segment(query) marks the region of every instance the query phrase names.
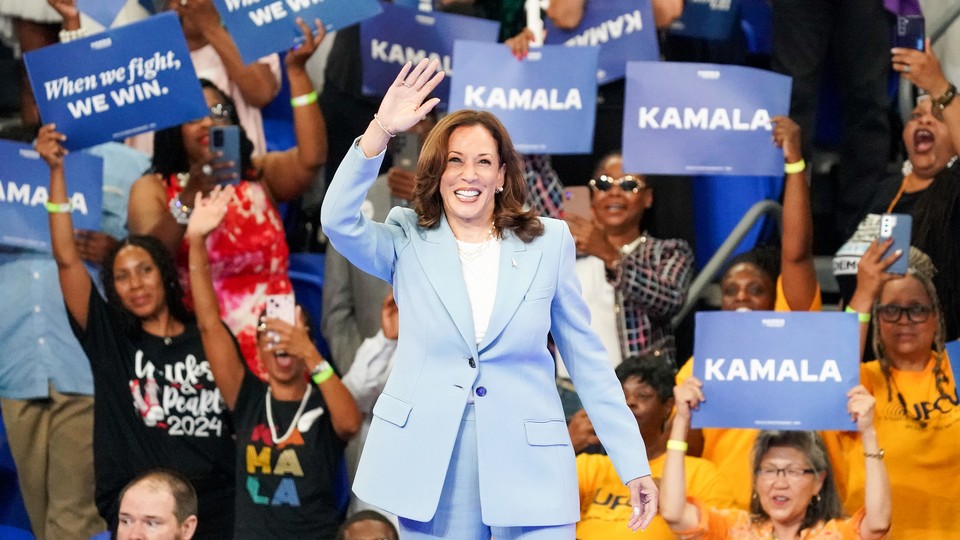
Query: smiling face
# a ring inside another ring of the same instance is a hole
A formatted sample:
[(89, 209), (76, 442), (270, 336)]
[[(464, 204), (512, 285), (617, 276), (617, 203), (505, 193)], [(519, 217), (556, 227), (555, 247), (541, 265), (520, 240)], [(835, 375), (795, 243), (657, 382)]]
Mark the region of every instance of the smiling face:
[(910, 119), (904, 127), (902, 137), (915, 175), (923, 179), (932, 178), (946, 167), (949, 160), (955, 155), (949, 131), (946, 124), (934, 116), (931, 103), (928, 99), (920, 102), (914, 109)]
[(114, 288), (124, 308), (141, 320), (155, 318), (167, 310), (166, 295), (160, 270), (156, 262), (146, 250), (141, 247), (133, 245), (127, 245), (118, 252), (113, 263)]
[[(485, 127), (476, 124), (456, 128), (449, 137), (445, 167), (440, 180), (440, 193), (446, 218), (459, 238), (468, 241), (482, 241), (493, 221), (495, 205), (496, 189), (504, 185), (505, 166), (501, 162), (495, 139)], [(461, 237), (460, 232), (465, 232), (467, 237)]]
[(783, 525), (799, 525), (804, 519), (807, 509), (814, 497), (820, 493), (826, 473), (817, 471), (809, 472), (813, 467), (807, 457), (801, 450), (792, 447), (774, 446), (769, 449), (760, 460), (759, 471), (755, 472), (755, 490), (761, 506), (773, 522)]
[(766, 311), (775, 309), (776, 286), (772, 279), (756, 265), (743, 262), (732, 266), (724, 275), (721, 282), (721, 306), (723, 310), (735, 310)]
[[(896, 368), (903, 363), (908, 362), (924, 364), (929, 357), (939, 323), (938, 314), (934, 310), (924, 322), (912, 322), (906, 313), (901, 313), (898, 322), (887, 322), (883, 317), (879, 318), (880, 339), (887, 357)], [(881, 305), (895, 304), (904, 307), (915, 305), (932, 306), (932, 301), (922, 283), (913, 276), (909, 275), (891, 280), (883, 286), (879, 299)]]
[[(595, 220), (602, 225), (609, 231), (616, 231), (622, 229), (632, 229), (639, 230), (641, 220), (645, 211), (652, 205), (653, 199), (652, 190), (648, 187), (642, 187), (636, 194), (631, 190), (625, 192), (617, 182), (605, 192), (592, 188), (592, 210)], [(604, 161), (596, 172), (595, 179), (603, 175), (613, 179), (621, 179), (625, 175), (621, 156), (614, 155)]]

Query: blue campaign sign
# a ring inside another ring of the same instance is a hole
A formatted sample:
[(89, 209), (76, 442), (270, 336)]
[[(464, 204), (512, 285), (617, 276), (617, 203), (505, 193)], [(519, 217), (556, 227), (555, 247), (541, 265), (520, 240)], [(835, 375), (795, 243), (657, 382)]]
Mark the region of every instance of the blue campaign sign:
[(101, 143), (180, 124), (209, 114), (177, 17), (172, 11), (85, 38), (28, 52), (23, 56), (43, 123), (55, 123), (59, 131), (68, 136), (63, 146), (70, 150), (81, 149)]
[(739, 0), (685, 0), (682, 16), (672, 23), (669, 30), (674, 35), (711, 40), (725, 40), (730, 38), (735, 24), (738, 19)]
[(303, 42), (305, 37), (295, 21), (298, 16), (312, 27), (314, 19), (319, 18), (328, 32), (349, 26), (380, 13), (381, 9), (377, 0), (214, 0), (222, 20), (235, 42), (244, 62), (251, 63), (264, 56), (291, 48)]
[(76, 5), (79, 11), (85, 14), (93, 19), (104, 27), (109, 28), (121, 10), (127, 2), (127, 0), (77, 0)]
[(562, 44), (570, 46), (600, 46), (597, 75), (597, 84), (602, 84), (623, 78), (625, 74), (625, 66), (628, 61), (655, 61), (659, 59), (659, 49), (656, 28), (649, 0), (592, 0), (586, 3), (584, 13), (580, 25), (571, 30), (563, 30), (556, 27), (549, 18), (543, 22), (547, 33), (545, 44)]
[(692, 417), (692, 427), (714, 427), (801, 430), (855, 430), (846, 411), (846, 393), (859, 383), (859, 324), (854, 314), (841, 312), (742, 312), (718, 311), (696, 313), (696, 323), (693, 374), (703, 382), (702, 389), (706, 399)]
[(770, 117), (788, 114), (791, 86), (791, 78), (776, 73), (742, 66), (663, 62), (629, 62), (627, 68), (623, 131), (624, 169), (640, 173), (672, 175), (738, 175), (783, 176), (783, 154), (772, 142)]
[[(452, 54), (455, 40), (460, 39), (496, 43), (499, 31), (499, 23), (473, 17), (435, 12), (420, 12), (414, 8), (387, 4), (383, 4), (383, 13), (376, 17), (363, 21), (360, 26), (363, 79), (363, 93), (369, 95), (383, 95), (395, 79), (402, 66), (409, 61), (416, 65), (423, 58), (438, 59), (446, 77), (432, 94), (446, 103), (448, 98), (453, 71)], [(495, 64), (487, 64), (491, 72), (500, 68)]]
[[(49, 168), (36, 151), (28, 144), (0, 140), (0, 223), (4, 223), (0, 237), (0, 245), (10, 247), (50, 252), (50, 241), (48, 215), (45, 205), (48, 199)], [(74, 226), (79, 229), (99, 230), (102, 204), (102, 159), (85, 153), (70, 153), (65, 160), (65, 173), (68, 189), (74, 208), (72, 215)]]
[(547, 45), (531, 50), (524, 60), (518, 61), (506, 45), (457, 40), (454, 49), (454, 61), (457, 74), (452, 83), (450, 97), (450, 111), (462, 109), (481, 109), (495, 114), (506, 127), (517, 150), (522, 153), (546, 153), (567, 154), (591, 152), (595, 118), (597, 47), (568, 47), (560, 45)]

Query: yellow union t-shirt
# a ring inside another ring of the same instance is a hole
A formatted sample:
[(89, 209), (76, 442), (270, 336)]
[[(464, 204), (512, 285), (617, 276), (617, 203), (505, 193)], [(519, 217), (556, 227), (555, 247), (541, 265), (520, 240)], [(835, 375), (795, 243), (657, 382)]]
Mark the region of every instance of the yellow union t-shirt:
[[(659, 513), (642, 535), (633, 532), (626, 526), (632, 514), (629, 490), (618, 476), (608, 455), (580, 454), (577, 458), (577, 465), (581, 506), (581, 519), (576, 528), (577, 540), (635, 540), (641, 537), (646, 540), (671, 540), (675, 537)], [(733, 502), (733, 493), (714, 465), (703, 459), (686, 456), (685, 460), (686, 482), (686, 492), (714, 507), (729, 508)], [(650, 461), (652, 475), (659, 488), (666, 455), (662, 455)]]

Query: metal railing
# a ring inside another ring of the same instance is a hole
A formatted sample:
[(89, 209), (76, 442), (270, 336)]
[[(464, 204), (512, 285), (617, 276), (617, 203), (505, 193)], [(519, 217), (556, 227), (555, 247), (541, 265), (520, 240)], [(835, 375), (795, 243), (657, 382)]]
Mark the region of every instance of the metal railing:
[(761, 200), (751, 206), (700, 272), (696, 276), (690, 286), (685, 303), (681, 309), (671, 320), (671, 325), (675, 328), (680, 324), (698, 302), (704, 290), (715, 278), (719, 273), (730, 256), (758, 220), (766, 214), (771, 214), (775, 221), (778, 229), (782, 229), (782, 206), (774, 200)]

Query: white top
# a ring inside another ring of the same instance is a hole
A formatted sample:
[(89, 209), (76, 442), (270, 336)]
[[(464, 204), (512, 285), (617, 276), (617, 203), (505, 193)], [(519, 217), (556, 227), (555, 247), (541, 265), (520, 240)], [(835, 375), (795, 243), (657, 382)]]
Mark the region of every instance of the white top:
[(493, 238), (480, 243), (470, 243), (457, 240), (458, 252), (461, 262), (461, 268), (471, 306), (476, 343), (480, 344), (485, 334), (493, 308), (497, 289), (501, 243), (499, 238)]
[[(582, 295), (590, 310), (591, 316), (591, 327), (598, 335), (607, 351), (612, 367), (618, 366), (623, 360), (618, 328), (616, 291), (606, 278), (606, 271), (604, 261), (594, 255), (577, 258), (575, 270), (582, 287)], [(641, 243), (642, 236), (621, 248), (621, 254), (625, 255), (633, 252)], [(557, 351), (557, 371), (558, 377), (569, 379), (569, 374)]]

